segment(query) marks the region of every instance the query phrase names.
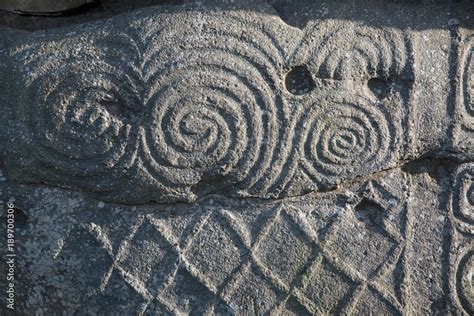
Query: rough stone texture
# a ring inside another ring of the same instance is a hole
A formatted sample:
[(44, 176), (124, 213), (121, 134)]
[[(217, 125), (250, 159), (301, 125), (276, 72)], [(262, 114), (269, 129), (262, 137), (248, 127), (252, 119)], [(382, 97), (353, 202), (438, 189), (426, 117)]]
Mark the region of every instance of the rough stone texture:
[[(33, 32), (4, 28), (0, 50), (2, 56), (0, 149), (2, 165), (1, 201), (14, 203), (17, 229), (17, 310), (24, 313), (80, 315), (155, 314), (407, 314), (473, 314), (474, 222), (474, 117), (473, 97), (474, 5), (464, 2), (445, 6), (366, 2), (371, 10), (346, 3), (303, 2), (298, 6), (287, 2), (213, 4), (146, 7), (108, 19)], [(3, 259), (7, 250), (0, 247)]]

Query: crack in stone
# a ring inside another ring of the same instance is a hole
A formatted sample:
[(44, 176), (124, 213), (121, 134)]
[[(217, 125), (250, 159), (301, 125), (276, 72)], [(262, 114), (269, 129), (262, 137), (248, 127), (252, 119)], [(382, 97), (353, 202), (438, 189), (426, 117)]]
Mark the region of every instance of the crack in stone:
[(250, 197), (230, 195), (216, 191), (207, 193), (201, 196), (193, 202), (180, 201), (165, 203), (159, 203), (152, 201), (141, 203), (130, 203), (132, 204), (112, 202), (98, 198), (86, 191), (76, 190), (70, 188), (52, 185), (42, 182), (15, 182), (19, 185), (48, 187), (63, 190), (67, 192), (84, 194), (92, 199), (105, 202), (112, 206), (121, 206), (128, 207), (135, 206), (140, 208), (155, 207), (165, 207), (176, 205), (178, 206), (207, 204), (210, 200), (216, 201), (220, 200), (229, 201), (250, 201), (270, 203), (279, 203), (311, 196), (312, 197), (319, 196), (323, 197), (326, 194), (330, 194), (339, 192), (343, 192), (349, 187), (365, 183), (372, 180), (376, 180), (394, 171), (400, 171), (411, 176), (419, 174), (427, 174), (434, 179), (439, 180), (439, 177), (445, 177), (449, 178), (449, 174), (442, 176), (433, 175), (435, 172), (432, 166), (437, 167), (442, 166), (452, 171), (462, 165), (473, 163), (474, 160), (469, 160), (461, 161), (429, 156), (424, 157), (406, 162), (398, 166), (375, 172), (369, 175), (360, 176), (350, 180), (342, 182), (335, 187), (324, 190), (316, 190), (303, 193), (299, 195), (295, 195), (278, 198), (268, 198)]

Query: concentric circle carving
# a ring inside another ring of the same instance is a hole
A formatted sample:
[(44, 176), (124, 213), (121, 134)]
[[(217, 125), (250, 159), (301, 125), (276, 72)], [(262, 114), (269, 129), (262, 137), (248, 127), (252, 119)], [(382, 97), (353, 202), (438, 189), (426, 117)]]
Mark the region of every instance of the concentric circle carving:
[[(198, 37), (193, 28), (176, 31), (156, 39), (156, 44), (161, 46), (150, 54), (150, 60), (155, 60), (153, 70), (147, 74), (151, 86), (146, 103), (150, 109), (144, 128), (143, 152), (146, 170), (162, 185), (170, 188), (195, 186), (199, 183), (212, 185), (233, 184), (246, 188), (267, 187), (280, 173), (273, 173), (270, 177), (268, 171), (276, 158), (284, 130), (282, 125), (284, 102), (280, 94), (282, 82), (280, 70), (283, 60), (282, 52), (270, 34), (251, 27), (237, 33), (235, 25), (245, 23), (230, 16), (227, 23), (234, 23), (234, 27), (222, 25), (222, 20), (209, 19), (203, 24), (198, 23), (195, 27), (200, 29)], [(174, 45), (164, 45), (170, 35), (177, 41)], [(213, 27), (213, 23), (220, 23), (219, 28)]]
[(302, 165), (308, 174), (319, 183), (326, 185), (334, 184), (339, 179), (360, 175), (364, 172), (378, 169), (390, 162), (394, 153), (394, 149), (398, 143), (396, 129), (389, 115), (382, 105), (366, 100), (355, 102), (342, 100), (327, 103), (325, 110), (321, 112), (309, 111), (304, 115), (302, 124), (305, 128), (302, 139)]
[(134, 95), (114, 68), (104, 62), (96, 63), (93, 70), (84, 62), (77, 60), (72, 62), (67, 67), (51, 68), (56, 59), (50, 55), (48, 62), (41, 64), (31, 63), (31, 67), (37, 67), (35, 75), (28, 85), (28, 91), (35, 102), (28, 105), (22, 105), (17, 111), (19, 117), (26, 123), (28, 139), (35, 147), (33, 154), (39, 165), (38, 169), (46, 179), (86, 187), (94, 186), (102, 190), (112, 185), (113, 179), (118, 179), (124, 171), (132, 165), (136, 155), (137, 137), (136, 111), (140, 101)]

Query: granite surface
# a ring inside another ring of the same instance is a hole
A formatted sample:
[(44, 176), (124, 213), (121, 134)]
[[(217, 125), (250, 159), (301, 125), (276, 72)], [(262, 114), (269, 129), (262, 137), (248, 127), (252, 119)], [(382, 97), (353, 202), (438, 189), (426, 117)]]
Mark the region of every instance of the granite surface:
[[(139, 1), (126, 13), (124, 2), (104, 2), (117, 10), (95, 8), (88, 14), (56, 18), (1, 16), (0, 113), (0, 198), (4, 220), (0, 226), (6, 233), (14, 217), (14, 246), (5, 239), (0, 249), (2, 274), (0, 288), (9, 289), (10, 261), (14, 257), (15, 312), (3, 304), (0, 312), (28, 315), (287, 314), (468, 315), (474, 313), (474, 5), (465, 1), (446, 4), (417, 4), (407, 1), (360, 1), (360, 6), (348, 1), (269, 1), (182, 1), (172, 6), (169, 1)], [(2, 305), (10, 295), (2, 290)]]

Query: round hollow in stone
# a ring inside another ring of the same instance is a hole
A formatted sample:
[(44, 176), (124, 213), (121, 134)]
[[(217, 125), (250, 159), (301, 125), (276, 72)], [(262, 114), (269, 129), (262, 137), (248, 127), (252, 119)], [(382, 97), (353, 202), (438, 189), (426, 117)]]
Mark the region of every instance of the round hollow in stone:
[(286, 76), (285, 81), (285, 85), (287, 90), (291, 93), (295, 95), (300, 95), (307, 94), (315, 88), (315, 84), (310, 72), (305, 66), (296, 66), (289, 71)]
[(368, 82), (367, 84), (372, 93), (378, 98), (380, 99), (384, 99), (389, 94), (390, 90), (390, 84), (387, 79), (381, 78), (371, 78)]

